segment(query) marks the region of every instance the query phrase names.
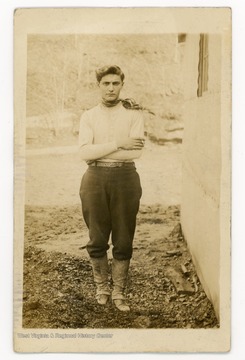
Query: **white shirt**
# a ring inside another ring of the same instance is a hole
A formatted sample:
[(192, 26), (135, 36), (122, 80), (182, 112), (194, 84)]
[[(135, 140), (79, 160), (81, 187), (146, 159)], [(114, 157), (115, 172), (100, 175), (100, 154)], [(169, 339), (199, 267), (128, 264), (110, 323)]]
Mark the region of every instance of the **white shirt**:
[(144, 123), (141, 111), (137, 110), (132, 110), (124, 108), (122, 104), (120, 103), (113, 107), (107, 107), (101, 104), (100, 104), (89, 110), (84, 112), (80, 120), (79, 139), (79, 146), (81, 158), (83, 160), (92, 160), (113, 161), (131, 161), (141, 156), (143, 150), (125, 150), (117, 148), (117, 140), (123, 137), (142, 138), (144, 137)]

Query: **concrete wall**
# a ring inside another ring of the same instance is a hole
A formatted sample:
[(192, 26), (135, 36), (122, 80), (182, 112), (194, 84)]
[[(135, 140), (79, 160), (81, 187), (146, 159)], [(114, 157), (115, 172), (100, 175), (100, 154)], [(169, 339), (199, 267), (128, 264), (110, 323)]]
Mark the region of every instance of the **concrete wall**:
[(221, 165), (221, 51), (221, 37), (217, 35), (209, 35), (209, 57), (208, 90), (201, 97), (197, 97), (199, 50), (199, 34), (195, 35), (188, 35), (185, 47), (184, 71), (185, 75), (185, 106), (183, 152), (183, 177), (182, 200), (182, 228), (201, 282), (207, 295), (213, 303), (217, 315), (219, 318), (220, 290), (220, 187)]

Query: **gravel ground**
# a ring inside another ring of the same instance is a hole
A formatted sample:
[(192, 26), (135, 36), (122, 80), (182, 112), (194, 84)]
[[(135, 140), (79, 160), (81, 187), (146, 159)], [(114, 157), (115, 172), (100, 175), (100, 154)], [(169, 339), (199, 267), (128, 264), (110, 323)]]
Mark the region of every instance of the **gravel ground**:
[[(80, 206), (56, 207), (26, 207), (24, 269), (23, 314), (23, 328), (30, 328), (203, 328), (217, 328), (218, 324), (212, 305), (206, 296), (197, 277), (185, 242), (182, 236), (179, 223), (180, 219), (180, 210), (178, 206), (165, 207), (157, 204), (151, 206), (142, 204), (138, 216), (133, 258), (131, 262), (127, 290), (127, 297), (131, 307), (131, 313), (123, 313), (117, 310), (110, 301), (105, 307), (97, 304), (94, 296), (95, 292), (92, 276), (92, 271), (85, 248), (87, 230), (82, 220)], [(181, 273), (181, 265), (186, 267), (187, 274), (182, 276), (192, 289), (190, 293), (179, 293), (171, 280), (167, 275), (167, 269), (174, 269)], [(111, 254), (109, 254), (109, 264), (111, 264)]]

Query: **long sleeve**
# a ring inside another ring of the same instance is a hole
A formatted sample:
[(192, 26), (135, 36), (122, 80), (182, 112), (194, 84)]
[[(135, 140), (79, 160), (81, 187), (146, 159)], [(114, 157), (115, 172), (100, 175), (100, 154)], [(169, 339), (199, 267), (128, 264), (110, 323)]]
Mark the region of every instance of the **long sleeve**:
[[(134, 117), (132, 121), (131, 129), (130, 130), (129, 137), (136, 138), (144, 138), (144, 122), (143, 117), (140, 111), (132, 110), (127, 110), (129, 111), (133, 111), (134, 113)], [(118, 150), (104, 157), (105, 159), (118, 160), (131, 160), (139, 158), (142, 154), (143, 150)]]
[(119, 160), (131, 160), (139, 158), (142, 154), (143, 151), (141, 150), (119, 150), (115, 152), (103, 157), (104, 159)]
[(116, 151), (117, 151), (117, 145), (116, 141), (113, 141), (101, 144), (93, 144), (93, 131), (91, 127), (90, 128), (89, 119), (86, 111), (82, 116), (80, 121), (79, 136), (79, 152), (81, 160), (94, 160), (102, 158), (107, 155)]
[(142, 153), (142, 150), (128, 150), (118, 149), (118, 143), (121, 138), (125, 137), (140, 138), (144, 138), (144, 124), (143, 117), (140, 111), (134, 110), (127, 110), (120, 105), (111, 109), (103, 108), (99, 105), (85, 112), (82, 116), (80, 121), (79, 138), (79, 150), (81, 159), (86, 161), (91, 160), (118, 161), (129, 161), (140, 157)]

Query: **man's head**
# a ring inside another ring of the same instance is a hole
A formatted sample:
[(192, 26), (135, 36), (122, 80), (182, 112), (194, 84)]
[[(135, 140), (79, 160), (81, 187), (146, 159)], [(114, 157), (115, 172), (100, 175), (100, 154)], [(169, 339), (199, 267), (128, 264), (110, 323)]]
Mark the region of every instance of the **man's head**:
[(124, 75), (122, 71), (118, 66), (114, 65), (110, 66), (105, 66), (101, 68), (99, 68), (96, 72), (96, 76), (101, 93), (102, 99), (104, 102), (111, 103), (115, 102), (119, 98), (120, 92), (123, 86)]
[(104, 76), (105, 76), (109, 74), (119, 75), (121, 79), (122, 83), (124, 80), (125, 76), (121, 69), (116, 65), (107, 65), (109, 66), (104, 66), (96, 70), (96, 78), (99, 84), (101, 80)]

